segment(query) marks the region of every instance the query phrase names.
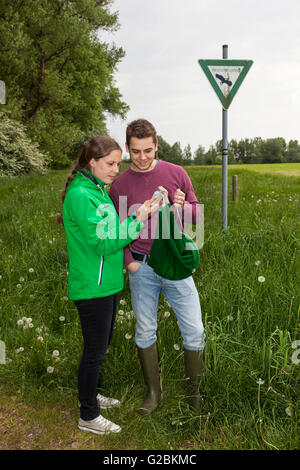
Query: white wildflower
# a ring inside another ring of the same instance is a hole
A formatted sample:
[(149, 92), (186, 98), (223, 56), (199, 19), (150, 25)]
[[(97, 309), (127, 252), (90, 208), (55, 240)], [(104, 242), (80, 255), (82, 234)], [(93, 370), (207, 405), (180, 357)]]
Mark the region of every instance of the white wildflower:
[(259, 378), (257, 382), (255, 382), (259, 385), (262, 385), (266, 382), (260, 378)]
[(24, 277), (20, 277), (19, 280), (20, 282), (24, 282)]
[(19, 326), (22, 326), (24, 323), (25, 322), (21, 319), (20, 318), (17, 322), (18, 327)]
[(128, 340), (132, 338), (132, 337), (133, 336), (128, 333), (126, 333), (125, 336), (126, 339)]
[(121, 299), (120, 301), (120, 305), (126, 305), (126, 303), (127, 303), (125, 299)]
[(33, 273), (34, 271), (34, 269), (33, 268), (29, 268), (28, 272), (29, 270), (29, 273)]
[(17, 284), (17, 286), (16, 286), (18, 289), (22, 287), (21, 284)]
[(38, 336), (37, 339), (37, 341), (43, 342), (43, 340), (44, 340), (42, 336)]
[(258, 279), (258, 281), (262, 283), (265, 282), (265, 277), (263, 276), (259, 276)]
[(123, 316), (124, 315), (124, 311), (123, 310), (119, 310), (118, 313), (119, 315)]
[(58, 350), (54, 350), (52, 353), (53, 358), (54, 357), (58, 357), (60, 353), (59, 352)]
[(34, 324), (33, 326), (33, 323), (29, 323), (28, 326), (28, 328), (33, 328)]
[(291, 417), (292, 415), (292, 411), (290, 406), (286, 408), (285, 411), (287, 415)]
[(26, 318), (26, 323), (28, 324), (32, 322), (32, 318), (28, 317), (30, 318)]
[(54, 369), (52, 366), (49, 366), (47, 369), (47, 373), (53, 373)]
[(257, 260), (256, 262), (255, 260), (255, 265), (258, 266), (261, 264), (261, 261)]
[(174, 344), (174, 346), (173, 346), (176, 351), (177, 349), (177, 352), (180, 348), (178, 344)]
[(16, 352), (17, 354), (24, 351), (24, 347), (19, 347), (21, 348), (16, 349)]
[(64, 316), (60, 316), (59, 319), (62, 323), (63, 322), (65, 321), (65, 317)]
[(164, 317), (168, 318), (170, 316), (170, 312), (169, 311), (165, 311), (167, 312), (164, 312)]

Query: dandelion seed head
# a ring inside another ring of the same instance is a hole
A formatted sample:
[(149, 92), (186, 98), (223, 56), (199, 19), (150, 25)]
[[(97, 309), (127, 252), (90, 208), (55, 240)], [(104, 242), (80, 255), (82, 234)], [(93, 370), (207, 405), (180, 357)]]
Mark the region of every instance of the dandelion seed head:
[(132, 337), (133, 336), (128, 333), (126, 333), (125, 336), (126, 339), (128, 340), (132, 338)]
[(47, 367), (47, 373), (53, 373), (54, 369), (52, 366), (48, 366), (50, 367)]
[(174, 346), (173, 346), (176, 351), (177, 349), (177, 352), (180, 348), (178, 344), (174, 344)]
[(126, 305), (126, 303), (127, 303), (125, 299), (121, 299), (120, 301), (120, 305)]
[(260, 378), (259, 378), (257, 382), (255, 382), (259, 385), (262, 385), (266, 382)]
[(34, 271), (34, 269), (33, 268), (29, 268), (28, 272), (29, 270), (29, 273), (33, 273)]
[(19, 326), (22, 326), (24, 323), (23, 319), (19, 319), (17, 322), (18, 327)]
[(65, 317), (64, 316), (60, 316), (59, 319), (62, 323), (63, 322), (65, 321)]
[(258, 266), (261, 264), (261, 261), (257, 260), (256, 262), (255, 260), (255, 265)]
[(59, 352), (58, 350), (54, 350), (52, 353), (53, 358), (54, 357), (58, 357), (60, 353)]
[(170, 316), (170, 312), (169, 311), (165, 311), (167, 312), (164, 312), (164, 317), (168, 318)]
[(262, 283), (265, 282), (265, 277), (263, 276), (259, 276), (258, 279), (258, 281)]

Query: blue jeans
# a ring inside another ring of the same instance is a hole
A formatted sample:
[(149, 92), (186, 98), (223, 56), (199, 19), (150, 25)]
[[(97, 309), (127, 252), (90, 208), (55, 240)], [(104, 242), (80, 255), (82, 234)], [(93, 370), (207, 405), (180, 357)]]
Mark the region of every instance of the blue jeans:
[(140, 262), (140, 268), (134, 273), (129, 273), (132, 306), (137, 322), (135, 340), (138, 347), (144, 349), (152, 345), (156, 340), (158, 300), (159, 300), (160, 291), (168, 301), (176, 315), (181, 333), (183, 338), (183, 345), (185, 349), (192, 350), (203, 350), (205, 343), (205, 338), (204, 329), (201, 316), (201, 310), (199, 296), (193, 280), (192, 276), (182, 280), (171, 281), (157, 275), (151, 267), (146, 262)]

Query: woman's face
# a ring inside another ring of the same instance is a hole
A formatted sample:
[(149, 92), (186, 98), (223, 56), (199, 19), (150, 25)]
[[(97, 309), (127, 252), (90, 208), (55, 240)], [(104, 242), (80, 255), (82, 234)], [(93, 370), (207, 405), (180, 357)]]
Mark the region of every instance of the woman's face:
[(94, 159), (94, 158), (90, 160), (90, 171), (99, 179), (104, 183), (111, 184), (118, 173), (122, 158), (122, 154), (121, 150), (113, 150), (110, 154), (105, 157), (99, 158), (98, 160)]

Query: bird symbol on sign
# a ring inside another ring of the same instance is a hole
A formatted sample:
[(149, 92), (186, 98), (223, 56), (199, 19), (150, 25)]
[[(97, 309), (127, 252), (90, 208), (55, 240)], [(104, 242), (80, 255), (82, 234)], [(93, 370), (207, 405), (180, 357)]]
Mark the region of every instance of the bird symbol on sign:
[(229, 80), (225, 79), (222, 75), (218, 74), (216, 74), (216, 78), (220, 80), (221, 81), (221, 85), (226, 84), (229, 86), (232, 86), (232, 82)]

